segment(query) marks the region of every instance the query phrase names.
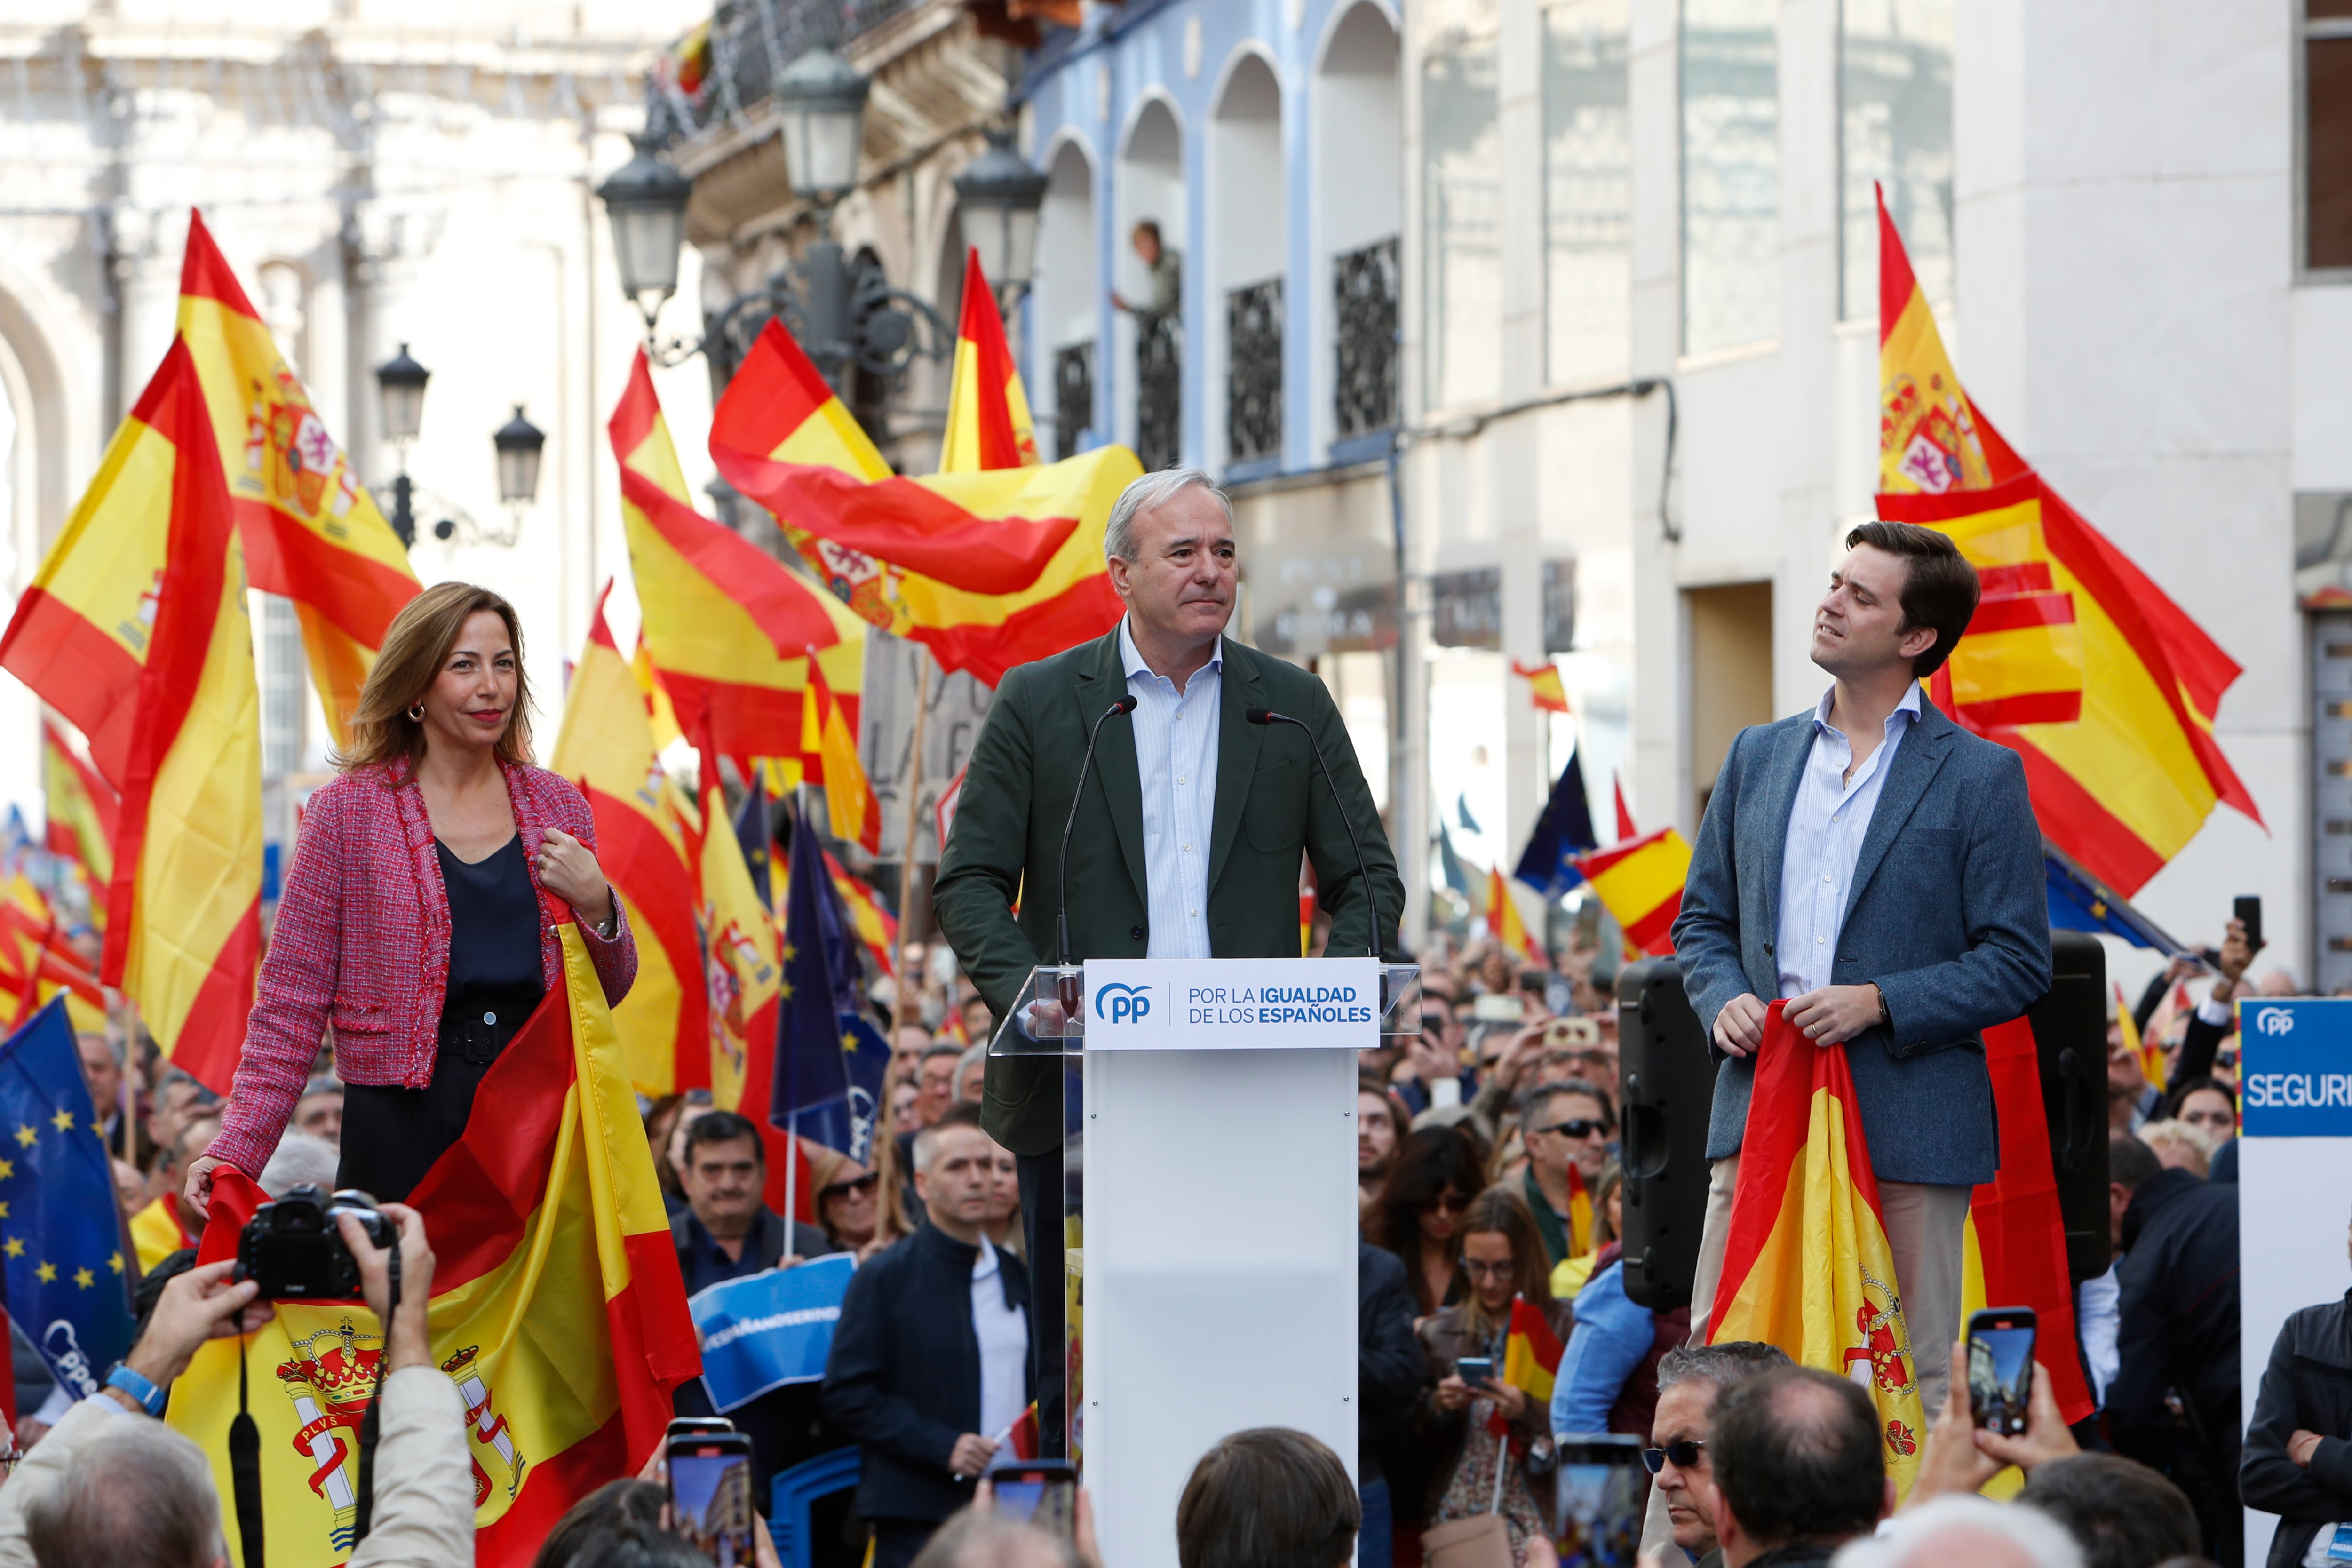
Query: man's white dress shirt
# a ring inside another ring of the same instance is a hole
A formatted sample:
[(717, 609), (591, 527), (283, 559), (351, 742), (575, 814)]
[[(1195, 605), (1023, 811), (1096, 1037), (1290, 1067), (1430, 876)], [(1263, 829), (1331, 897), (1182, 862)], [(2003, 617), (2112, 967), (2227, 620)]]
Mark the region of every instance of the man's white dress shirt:
[(1128, 690), (1139, 700), (1131, 718), (1141, 787), (1142, 820), (1147, 871), (1150, 958), (1211, 958), (1207, 921), (1207, 871), (1219, 751), (1223, 644), (1219, 637), (1207, 663), (1192, 676), (1181, 695), (1171, 679), (1154, 673), (1140, 655), (1123, 618), (1118, 632)]
[(1028, 1336), (1025, 1310), (1005, 1302), (999, 1254), (984, 1233), (981, 1237), (971, 1282), (971, 1308), (980, 1361), (980, 1436), (1000, 1436), (1022, 1416), (1028, 1404), (1026, 1377)]
[(1792, 806), (1785, 848), (1776, 943), (1781, 997), (1793, 998), (1830, 984), (1844, 913), (1851, 896), (1857, 860), (1875, 807), (1902, 739), (1921, 712), (1920, 687), (1911, 682), (1900, 705), (1886, 718), (1882, 743), (1845, 779), (1854, 752), (1848, 737), (1830, 725), (1835, 689), (1824, 694), (1814, 715), (1813, 740)]

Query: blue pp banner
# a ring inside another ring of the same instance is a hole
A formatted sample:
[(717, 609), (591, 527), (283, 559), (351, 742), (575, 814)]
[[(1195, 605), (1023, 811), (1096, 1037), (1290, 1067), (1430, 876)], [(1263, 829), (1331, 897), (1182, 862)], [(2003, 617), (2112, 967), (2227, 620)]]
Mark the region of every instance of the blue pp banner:
[(2307, 998), (2286, 1000), (2254, 999), (2240, 1005), (2240, 1025), (2243, 1133), (2249, 1137), (2352, 1137), (2352, 1000)]
[(715, 1411), (729, 1413), (778, 1386), (822, 1379), (846, 1287), (856, 1265), (853, 1255), (843, 1253), (713, 1286), (692, 1297), (688, 1303), (701, 1343), (706, 1390)]

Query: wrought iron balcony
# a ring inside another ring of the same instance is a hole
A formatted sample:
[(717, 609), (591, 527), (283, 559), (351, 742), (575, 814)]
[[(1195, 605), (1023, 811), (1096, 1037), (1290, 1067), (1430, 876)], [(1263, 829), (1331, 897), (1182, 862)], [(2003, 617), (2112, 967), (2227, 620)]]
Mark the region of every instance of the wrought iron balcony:
[(1171, 467), (1180, 459), (1181, 437), (1182, 327), (1177, 316), (1144, 316), (1137, 318), (1136, 453), (1146, 473)]
[(1279, 455), (1283, 446), (1283, 374), (1284, 291), (1282, 279), (1278, 277), (1230, 291), (1226, 298), (1228, 342), (1227, 431), (1228, 461), (1236, 465)]
[(1094, 424), (1094, 344), (1090, 342), (1062, 346), (1054, 352), (1054, 380), (1057, 459), (1070, 458), (1079, 452), (1082, 437)]
[(671, 135), (689, 137), (721, 122), (744, 127), (753, 108), (772, 96), (776, 76), (808, 49), (820, 47), (840, 47), (917, 4), (919, 0), (719, 0), (703, 38), (689, 35), (652, 74), (648, 118), (667, 121)]
[(1392, 428), (1397, 419), (1397, 338), (1399, 321), (1399, 253), (1397, 237), (1391, 237), (1333, 258), (1337, 331), (1335, 336), (1335, 440), (1344, 442)]

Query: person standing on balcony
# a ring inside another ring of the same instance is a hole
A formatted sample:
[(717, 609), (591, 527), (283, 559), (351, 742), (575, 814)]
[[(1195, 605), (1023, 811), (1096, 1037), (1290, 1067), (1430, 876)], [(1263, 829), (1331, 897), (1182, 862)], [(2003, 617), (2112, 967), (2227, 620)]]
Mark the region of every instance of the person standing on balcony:
[(1147, 302), (1129, 302), (1115, 290), (1110, 297), (1115, 307), (1137, 316), (1141, 328), (1148, 331), (1161, 321), (1180, 319), (1181, 305), (1181, 252), (1164, 244), (1159, 224), (1150, 218), (1137, 223), (1130, 236), (1131, 246), (1150, 275), (1151, 292)]

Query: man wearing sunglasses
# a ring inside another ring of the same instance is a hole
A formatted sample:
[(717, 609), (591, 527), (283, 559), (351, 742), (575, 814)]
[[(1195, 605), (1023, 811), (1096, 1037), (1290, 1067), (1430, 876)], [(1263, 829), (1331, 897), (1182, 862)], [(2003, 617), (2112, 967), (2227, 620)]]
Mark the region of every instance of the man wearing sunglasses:
[[(1668, 1352), (1658, 1363), (1660, 1393), (1653, 1425), (1653, 1446), (1642, 1451), (1643, 1463), (1654, 1478), (1654, 1499), (1661, 1500), (1673, 1541), (1700, 1568), (1719, 1568), (1721, 1555), (1714, 1521), (1716, 1503), (1712, 1467), (1707, 1456), (1715, 1404), (1722, 1393), (1790, 1360), (1775, 1346), (1750, 1342), (1731, 1342), (1721, 1345), (1687, 1347)], [(1645, 1532), (1643, 1550), (1663, 1553), (1662, 1542)]]
[(1594, 1191), (1608, 1158), (1616, 1123), (1605, 1093), (1589, 1083), (1571, 1081), (1540, 1086), (1528, 1091), (1519, 1110), (1519, 1123), (1528, 1155), (1523, 1194), (1534, 1214), (1552, 1267), (1591, 1248), (1591, 1230), (1577, 1234), (1574, 1226), (1571, 1171), (1588, 1194)]

